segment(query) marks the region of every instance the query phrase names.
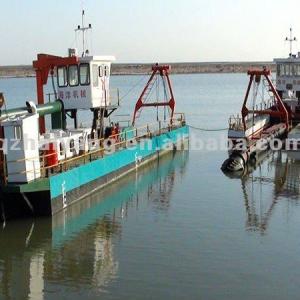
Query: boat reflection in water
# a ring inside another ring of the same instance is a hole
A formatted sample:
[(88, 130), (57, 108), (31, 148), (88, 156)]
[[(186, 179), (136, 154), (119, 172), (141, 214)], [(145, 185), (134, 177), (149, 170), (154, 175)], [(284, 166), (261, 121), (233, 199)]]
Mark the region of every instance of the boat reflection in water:
[[(68, 290), (68, 286), (84, 286), (88, 289), (100, 291), (104, 290), (108, 283), (118, 276), (118, 259), (114, 249), (114, 244), (122, 235), (122, 224), (131, 213), (144, 203), (153, 203), (154, 209), (167, 210), (169, 206), (170, 196), (176, 178), (184, 175), (186, 164), (188, 160), (188, 151), (178, 151), (153, 162), (88, 198), (73, 205), (63, 212), (49, 219), (28, 220), (9, 222), (0, 232), (0, 299), (47, 299), (48, 295), (58, 291), (64, 286), (64, 290)], [(68, 291), (68, 297), (72, 292)]]
[(228, 177), (241, 180), (241, 186), (245, 204), (246, 212), (246, 229), (250, 231), (257, 231), (263, 234), (266, 232), (270, 220), (274, 211), (276, 204), (280, 201), (286, 201), (287, 205), (295, 205), (299, 202), (300, 188), (300, 153), (292, 152), (265, 152), (253, 163), (248, 165), (246, 169), (242, 172), (233, 174), (226, 174)]

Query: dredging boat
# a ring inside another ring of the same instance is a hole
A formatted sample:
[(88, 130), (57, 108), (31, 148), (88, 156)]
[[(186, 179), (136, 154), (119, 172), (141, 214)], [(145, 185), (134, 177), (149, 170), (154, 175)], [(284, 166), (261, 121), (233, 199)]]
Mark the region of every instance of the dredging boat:
[[(123, 230), (121, 220), (133, 215), (143, 204), (152, 205), (161, 211), (168, 212), (171, 206), (172, 200), (171, 196), (175, 186), (184, 177), (189, 158), (189, 151), (180, 151), (164, 155), (160, 160), (149, 163), (136, 174), (133, 173), (121, 178), (118, 182), (118, 186), (110, 185), (92, 194), (50, 218), (27, 219), (20, 222), (8, 222), (4, 230), (0, 230), (0, 278), (5, 278), (1, 283), (1, 299), (22, 299), (27, 295), (38, 295), (38, 299), (49, 298), (46, 294), (42, 295), (54, 279), (63, 281), (67, 278), (81, 279), (88, 280), (99, 289), (105, 287), (118, 273), (118, 256), (113, 242), (113, 238), (121, 238)], [(17, 280), (20, 272), (19, 260), (23, 264), (22, 273), (25, 277), (23, 281)], [(163, 194), (163, 199), (157, 200), (157, 196)], [(71, 263), (72, 268), (68, 267)]]
[[(0, 118), (2, 149), (0, 153), (1, 161), (1, 220), (27, 215), (53, 215), (97, 190), (169, 151), (174, 151), (188, 139), (189, 130), (183, 113), (175, 113), (175, 100), (169, 75), (171, 66), (155, 64), (152, 68), (152, 74), (136, 103), (131, 124), (124, 126), (113, 120), (114, 113), (120, 107), (119, 94), (114, 98), (110, 86), (111, 63), (116, 59), (112, 56), (92, 56), (83, 46), (83, 53), (79, 58), (76, 49), (69, 49), (69, 57), (62, 57), (38, 53), (37, 60), (32, 63), (36, 72), (37, 102), (28, 101), (24, 107), (11, 109), (2, 106)], [(136, 120), (142, 109), (147, 107), (162, 108), (169, 111), (169, 117), (163, 120), (158, 119), (152, 123), (136, 125)], [(49, 75), (51, 75), (55, 99), (45, 104), (44, 87), (47, 83)], [(90, 112), (92, 120), (88, 126), (80, 126), (79, 111)], [(151, 95), (160, 82), (164, 88), (163, 99), (151, 100)], [(84, 41), (85, 31), (90, 29), (92, 25), (84, 26), (84, 20), (76, 30), (82, 32)], [(45, 116), (50, 116), (51, 126), (46, 126)], [(2, 94), (0, 104), (4, 105), (4, 98)], [(67, 126), (67, 120), (73, 122), (72, 126)]]
[[(228, 134), (229, 146), (229, 158), (222, 164), (222, 171), (233, 172), (244, 170), (246, 165), (250, 160), (255, 161), (260, 153), (268, 150), (271, 144), (278, 142), (278, 139), (283, 139), (287, 150), (299, 151), (300, 142), (300, 51), (297, 55), (293, 55), (292, 44), (296, 39), (292, 36), (292, 29), (290, 29), (290, 37), (285, 39), (290, 43), (290, 53), (288, 58), (273, 59), (276, 65), (276, 83), (272, 80), (270, 71), (265, 67), (261, 70), (249, 70), (248, 74), (250, 78), (241, 112), (241, 116), (236, 116), (230, 117)], [(252, 94), (252, 104), (248, 104), (250, 96)], [(291, 149), (291, 143), (294, 148)]]

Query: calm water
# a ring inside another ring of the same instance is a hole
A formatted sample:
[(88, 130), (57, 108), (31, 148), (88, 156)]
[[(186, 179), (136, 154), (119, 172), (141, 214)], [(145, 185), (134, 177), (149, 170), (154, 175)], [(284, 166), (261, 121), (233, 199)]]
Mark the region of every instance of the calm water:
[[(300, 219), (299, 192), (300, 184), (300, 162), (284, 153), (269, 153), (253, 172), (244, 175), (242, 179), (226, 177), (219, 169), (227, 154), (225, 150), (204, 150), (179, 152), (175, 155), (169, 155), (81, 202), (53, 218), (9, 222), (0, 232), (0, 299), (298, 299), (300, 291), (298, 280), (300, 273), (300, 241), (299, 237)], [(172, 77), (178, 105), (176, 110), (186, 112), (189, 123), (195, 126), (209, 128), (226, 128), (228, 116), (239, 111), (247, 82), (247, 77), (243, 75), (188, 75)], [(36, 99), (31, 90), (35, 82), (31, 79), (2, 79), (0, 83), (0, 90), (4, 91), (11, 106), (21, 105), (24, 100)], [(225, 141), (226, 132), (206, 132), (191, 130), (191, 147), (198, 137), (208, 144), (212, 137)], [(120, 87), (124, 94), (140, 77), (113, 77), (113, 85)], [(131, 113), (138, 92), (134, 92), (123, 103), (122, 114)]]

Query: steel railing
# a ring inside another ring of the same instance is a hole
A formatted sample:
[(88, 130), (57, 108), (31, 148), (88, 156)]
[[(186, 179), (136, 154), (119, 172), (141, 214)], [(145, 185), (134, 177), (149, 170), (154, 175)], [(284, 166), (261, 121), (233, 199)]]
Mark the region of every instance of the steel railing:
[[(139, 141), (142, 138), (150, 138), (171, 130), (177, 128), (179, 128), (185, 125), (185, 118), (183, 113), (177, 113), (173, 119), (171, 124), (170, 120), (165, 122), (163, 121), (154, 122), (146, 125), (112, 135), (107, 139), (102, 138), (100, 139), (95, 139), (89, 140), (96, 144), (97, 149), (93, 150), (89, 150), (83, 153), (70, 158), (66, 158), (66, 152), (65, 154), (65, 158), (54, 165), (47, 165), (47, 158), (57, 155), (57, 153), (53, 153), (43, 154), (38, 157), (35, 157), (10, 161), (3, 160), (3, 178), (6, 183), (9, 176), (16, 175), (21, 175), (33, 173), (34, 174), (40, 174), (39, 178), (46, 178), (52, 175), (65, 171), (94, 160), (104, 157), (107, 149), (103, 146), (108, 142), (113, 142), (112, 146), (115, 148), (115, 152), (121, 149), (127, 148), (129, 142)], [(10, 173), (7, 172), (7, 164), (10, 163), (32, 162), (33, 164), (38, 160), (40, 163), (40, 167), (26, 171)], [(71, 152), (77, 150), (75, 147), (69, 149)]]

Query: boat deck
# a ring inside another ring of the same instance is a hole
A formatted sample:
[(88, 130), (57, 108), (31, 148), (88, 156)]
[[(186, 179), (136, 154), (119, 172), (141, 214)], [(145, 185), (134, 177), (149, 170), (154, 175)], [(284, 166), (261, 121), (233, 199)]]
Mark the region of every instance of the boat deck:
[[(43, 154), (39, 157), (41, 164), (40, 173), (40, 177), (29, 183), (8, 183), (7, 178), (8, 174), (3, 174), (3, 179), (1, 185), (3, 190), (10, 190), (12, 189), (21, 190), (26, 186), (25, 190), (31, 186), (35, 190), (41, 186), (42, 189), (47, 189), (49, 186), (48, 179), (51, 177), (102, 158), (108, 155), (107, 150), (105, 147), (108, 139), (99, 139), (97, 141), (98, 145), (95, 150), (86, 152), (68, 159), (61, 160), (55, 165), (47, 165), (47, 158), (50, 154)], [(122, 132), (109, 138), (113, 143), (112, 151), (117, 152), (130, 147), (144, 139), (150, 139), (181, 127), (185, 126), (184, 114), (177, 114), (180, 116), (173, 121), (173, 125), (164, 126), (159, 122), (154, 123), (132, 129), (125, 134)]]

